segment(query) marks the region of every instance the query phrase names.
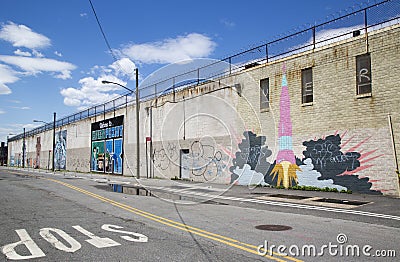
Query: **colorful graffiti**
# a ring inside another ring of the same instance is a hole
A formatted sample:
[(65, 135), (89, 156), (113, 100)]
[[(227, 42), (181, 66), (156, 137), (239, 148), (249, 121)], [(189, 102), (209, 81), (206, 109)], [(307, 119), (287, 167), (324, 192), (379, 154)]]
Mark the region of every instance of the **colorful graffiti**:
[(98, 122), (92, 123), (91, 128), (91, 171), (118, 174), (122, 174), (123, 161), (122, 157), (123, 147), (123, 116), (119, 116), (117, 117)]
[[(173, 167), (173, 166), (180, 167), (183, 174), (181, 174), (183, 178), (190, 179), (196, 177), (201, 177), (206, 181), (210, 181), (221, 175), (227, 168), (226, 161), (227, 163), (226, 155), (221, 151), (216, 149), (214, 145), (200, 141), (193, 141), (189, 149), (184, 150), (178, 149), (178, 147), (175, 143), (167, 142), (163, 143), (161, 148), (154, 149), (154, 166), (161, 171), (164, 171)], [(187, 153), (183, 153), (180, 158), (180, 152), (187, 151)]]
[(301, 158), (296, 157), (293, 151), (292, 132), (292, 125), (290, 113), (290, 102), (285, 65), (283, 69), (280, 103), (280, 116), (278, 130), (278, 140), (279, 148), (276, 159), (272, 164), (266, 159), (273, 154), (266, 144), (266, 137), (257, 135), (249, 131), (243, 132), (244, 138), (241, 142), (233, 160), (233, 164), (230, 168), (231, 176), (231, 183), (243, 185), (252, 185), (256, 184), (288, 187), (296, 185), (335, 188), (339, 190), (350, 190), (354, 192), (373, 194), (383, 194), (378, 190), (373, 190), (369, 177), (357, 175), (357, 173), (373, 166), (369, 162), (383, 155), (378, 155), (368, 158), (366, 157), (375, 153), (377, 149), (363, 153), (355, 151), (370, 138), (365, 139), (347, 150), (342, 149), (351, 142), (354, 136), (341, 143), (347, 132), (340, 136), (337, 131), (333, 134), (319, 139), (304, 141), (302, 145), (306, 147)]
[[(381, 192), (376, 190), (371, 190), (372, 184), (367, 177), (360, 177), (355, 173), (373, 166), (366, 163), (383, 155), (379, 155), (363, 161), (361, 160), (365, 157), (377, 151), (373, 150), (364, 154), (352, 150), (356, 149), (368, 140), (368, 138), (355, 146), (344, 152), (342, 152), (342, 137), (338, 134), (328, 136), (323, 139), (313, 140), (302, 142), (306, 149), (303, 153), (304, 157), (300, 163), (309, 167), (305, 169), (309, 171), (309, 172), (298, 173), (299, 176), (309, 176), (311, 172), (318, 172), (318, 176), (315, 185), (320, 181), (330, 181), (333, 183), (333, 187), (345, 188), (356, 192), (374, 194), (381, 194)], [(346, 145), (350, 140), (343, 144)]]
[(41, 146), (41, 142), (40, 137), (37, 137), (36, 144), (36, 155), (35, 164), (35, 168), (40, 168), (40, 158)]
[(67, 153), (66, 149), (67, 143), (67, 130), (63, 130), (63, 131), (56, 132), (55, 136), (55, 140), (54, 161), (54, 165), (55, 169), (60, 170), (65, 170), (66, 168), (66, 157)]
[(265, 177), (265, 174), (270, 174), (271, 170), (274, 166), (274, 165), (268, 162), (267, 158), (272, 155), (272, 151), (265, 145), (266, 141), (266, 136), (258, 136), (254, 133), (250, 131), (243, 132), (244, 138), (238, 146), (239, 150), (233, 159), (233, 164), (230, 168), (231, 176), (231, 183), (242, 185), (273, 184), (273, 179), (269, 175)]
[(223, 157), (224, 157), (222, 152), (216, 149), (213, 145), (205, 144), (200, 141), (194, 141), (191, 146), (188, 158), (190, 162), (189, 165), (191, 172), (192, 176), (202, 176), (206, 181), (210, 181), (217, 177), (221, 175), (226, 168)]

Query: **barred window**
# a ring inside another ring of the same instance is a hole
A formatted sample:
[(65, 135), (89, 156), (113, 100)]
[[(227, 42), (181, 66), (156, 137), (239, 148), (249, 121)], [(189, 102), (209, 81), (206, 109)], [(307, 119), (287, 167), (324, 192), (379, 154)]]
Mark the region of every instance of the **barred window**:
[(309, 103), (313, 102), (313, 83), (312, 72), (312, 68), (302, 69), (302, 103)]
[(269, 78), (265, 78), (260, 80), (260, 110), (268, 109), (269, 107)]
[(357, 95), (364, 94), (369, 94), (372, 92), (372, 88), (371, 67), (371, 58), (369, 53), (368, 53), (356, 57), (357, 83)]

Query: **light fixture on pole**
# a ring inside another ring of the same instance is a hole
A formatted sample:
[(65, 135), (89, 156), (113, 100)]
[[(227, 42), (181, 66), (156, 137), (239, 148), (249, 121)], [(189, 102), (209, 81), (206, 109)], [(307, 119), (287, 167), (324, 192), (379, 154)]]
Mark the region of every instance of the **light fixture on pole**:
[(10, 164), (11, 161), (8, 160), (11, 158), (11, 153), (9, 155), (8, 152), (11, 152), (10, 150), (9, 143), (9, 136), (13, 136), (17, 134), (11, 133), (10, 132), (7, 136), (7, 151), (8, 149), (7, 155), (7, 166), (10, 166), (11, 162)]
[(137, 143), (136, 147), (137, 151), (137, 175), (136, 175), (139, 180), (140, 176), (140, 143), (139, 124), (139, 112), (140, 108), (139, 93), (138, 70), (136, 67), (135, 71), (136, 79), (136, 91), (134, 91), (121, 84), (118, 83), (105, 80), (102, 81), (103, 84), (114, 84), (119, 86), (131, 92), (131, 93), (135, 93), (136, 97), (136, 139)]
[(38, 123), (42, 123), (47, 124), (47, 122), (40, 120), (33, 120), (33, 122)]
[[(53, 158), (52, 165), (52, 170), (54, 173), (55, 167), (55, 137), (56, 121), (56, 112), (54, 112), (53, 115), (53, 133), (52, 150), (52, 160)], [(37, 122), (41, 123), (48, 124), (47, 122), (40, 120), (33, 120), (33, 122)], [(49, 157), (50, 159), (50, 156)]]
[(109, 81), (105, 80), (102, 80), (102, 84), (114, 84), (124, 88), (125, 89), (133, 93), (135, 93), (134, 91), (130, 89), (123, 85), (116, 82)]

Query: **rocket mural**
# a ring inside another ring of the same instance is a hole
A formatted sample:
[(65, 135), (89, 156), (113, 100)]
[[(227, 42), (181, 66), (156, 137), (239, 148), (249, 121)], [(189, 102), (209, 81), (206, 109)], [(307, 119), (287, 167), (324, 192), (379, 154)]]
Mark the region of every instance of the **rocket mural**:
[(297, 165), (295, 156), (293, 151), (292, 136), (292, 124), (290, 114), (290, 101), (287, 81), (286, 74), (286, 66), (284, 63), (282, 70), (282, 80), (280, 102), (280, 116), (278, 130), (278, 134), (279, 150), (276, 159), (276, 163), (271, 173), (274, 180), (277, 175), (277, 186), (283, 185), (286, 189), (293, 184), (291, 183), (297, 184), (297, 177), (296, 172), (297, 170), (302, 171)]

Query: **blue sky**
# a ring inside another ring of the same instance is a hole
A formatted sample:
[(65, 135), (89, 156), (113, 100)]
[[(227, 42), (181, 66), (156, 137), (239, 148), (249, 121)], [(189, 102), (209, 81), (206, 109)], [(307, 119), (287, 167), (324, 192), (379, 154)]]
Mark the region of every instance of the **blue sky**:
[(114, 85), (102, 85), (100, 80), (107, 79), (134, 88), (133, 68), (138, 67), (141, 79), (167, 64), (186, 59), (201, 58), (221, 59), (251, 46), (275, 39), (280, 35), (284, 35), (311, 24), (323, 22), (339, 15), (370, 5), (375, 1), (342, 0), (274, 1), (257, 0), (253, 1), (169, 1), (91, 0), (112, 49), (117, 56), (118, 62), (114, 60), (107, 47), (93, 13), (89, 0), (71, 0), (67, 1), (51, 0), (1, 0), (0, 21), (0, 141), (5, 141), (8, 134), (20, 134), (24, 126), (28, 130), (42, 124), (33, 123), (34, 119), (51, 122), (54, 111), (60, 117), (69, 115), (86, 107), (106, 101), (125, 93), (125, 90)]

